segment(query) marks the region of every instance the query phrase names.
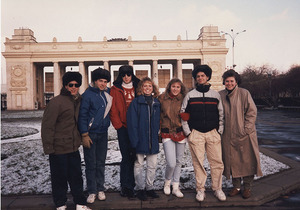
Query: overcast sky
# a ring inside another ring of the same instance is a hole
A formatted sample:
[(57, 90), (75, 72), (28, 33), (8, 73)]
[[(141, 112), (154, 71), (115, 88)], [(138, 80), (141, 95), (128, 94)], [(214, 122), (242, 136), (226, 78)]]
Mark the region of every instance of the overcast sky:
[[(229, 32), (232, 28), (234, 32), (247, 31), (238, 35), (235, 40), (235, 61), (238, 71), (242, 71), (245, 66), (250, 65), (260, 66), (267, 63), (280, 71), (287, 71), (294, 64), (300, 65), (300, 0), (294, 0), (165, 0), (46, 0), (1, 0), (1, 51), (4, 51), (4, 45), (5, 37), (12, 38), (13, 30), (22, 27), (30, 28), (34, 32), (37, 42), (52, 42), (53, 37), (56, 37), (58, 42), (63, 41), (77, 41), (80, 35), (84, 41), (102, 41), (104, 36), (108, 38), (127, 38), (131, 35), (133, 40), (152, 40), (153, 35), (156, 35), (158, 40), (177, 40), (177, 35), (181, 35), (182, 39), (197, 39), (201, 28), (208, 25), (218, 26), (219, 31)], [(232, 39), (227, 35), (227, 46), (230, 50), (227, 56), (227, 66), (232, 65), (232, 55), (231, 51)], [(1, 75), (4, 76), (5, 62), (2, 55)], [(5, 84), (5, 77), (0, 81)]]

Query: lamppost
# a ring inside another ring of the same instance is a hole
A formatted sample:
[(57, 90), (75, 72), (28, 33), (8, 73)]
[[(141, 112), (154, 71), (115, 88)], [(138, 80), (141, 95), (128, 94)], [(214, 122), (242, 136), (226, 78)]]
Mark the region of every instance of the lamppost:
[(234, 54), (235, 38), (236, 38), (238, 34), (245, 32), (247, 31), (245, 30), (244, 30), (240, 32), (234, 33), (233, 29), (231, 29), (231, 33), (228, 33), (223, 31), (220, 32), (226, 34), (224, 35), (229, 35), (231, 37), (232, 41), (232, 58), (233, 62), (232, 63), (233, 69), (234, 69), (236, 65), (235, 66), (234, 59)]

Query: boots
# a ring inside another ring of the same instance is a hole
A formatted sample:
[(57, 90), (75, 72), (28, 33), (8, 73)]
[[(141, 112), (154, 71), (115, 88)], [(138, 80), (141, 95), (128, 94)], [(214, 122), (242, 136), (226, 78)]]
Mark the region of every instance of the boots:
[(173, 187), (172, 194), (179, 198), (180, 198), (184, 197), (183, 193), (180, 191), (179, 187), (179, 183), (178, 182), (174, 182), (172, 185)]
[(166, 178), (164, 185), (164, 194), (166, 195), (170, 195), (171, 191), (170, 188), (171, 180), (167, 180)]

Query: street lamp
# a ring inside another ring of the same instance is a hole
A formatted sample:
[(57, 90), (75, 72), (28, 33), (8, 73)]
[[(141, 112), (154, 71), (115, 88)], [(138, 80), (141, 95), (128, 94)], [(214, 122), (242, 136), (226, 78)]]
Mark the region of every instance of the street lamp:
[(220, 32), (226, 34), (224, 35), (229, 35), (231, 37), (232, 41), (232, 57), (233, 61), (232, 63), (233, 69), (234, 69), (236, 65), (235, 66), (234, 59), (234, 54), (235, 38), (236, 38), (238, 34), (245, 32), (247, 31), (245, 30), (244, 30), (240, 32), (234, 33), (233, 29), (231, 29), (231, 33), (228, 33), (223, 31)]

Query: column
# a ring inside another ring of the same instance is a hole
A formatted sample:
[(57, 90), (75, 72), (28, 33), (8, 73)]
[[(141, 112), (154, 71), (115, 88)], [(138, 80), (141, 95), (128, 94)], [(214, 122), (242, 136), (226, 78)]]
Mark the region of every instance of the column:
[[(104, 62), (103, 66), (104, 64), (104, 69), (108, 70), (109, 71), (111, 75), (111, 79), (113, 79), (113, 74), (112, 76), (113, 72), (111, 72), (109, 64), (109, 61), (102, 61)], [(107, 84), (108, 88), (109, 86), (110, 88), (113, 81), (111, 81)]]
[(36, 67), (37, 83), (38, 83), (37, 86), (37, 99), (39, 106), (39, 108), (43, 108), (45, 105), (44, 100), (45, 102), (44, 97), (44, 70), (43, 72), (44, 67), (42, 66), (38, 66)]
[(128, 66), (129, 65), (133, 67), (133, 60), (129, 60), (128, 62)]
[(182, 82), (183, 81), (183, 77), (182, 66), (182, 61), (183, 60), (179, 59), (177, 61), (177, 68), (176, 69), (177, 73), (176, 73), (178, 80), (179, 78)]
[(152, 70), (151, 75), (153, 81), (158, 87), (158, 62), (157, 60), (153, 60), (152, 66)]
[(54, 96), (56, 96), (60, 94), (60, 90), (62, 86), (62, 77), (60, 67), (58, 63), (59, 62), (54, 62), (53, 65), (53, 72), (54, 70), (53, 78), (54, 94)]
[(82, 76), (82, 84), (79, 90), (80, 94), (81, 94), (85, 91), (88, 86), (88, 81), (87, 72), (85, 68), (84, 62), (83, 61), (79, 61), (79, 72)]

